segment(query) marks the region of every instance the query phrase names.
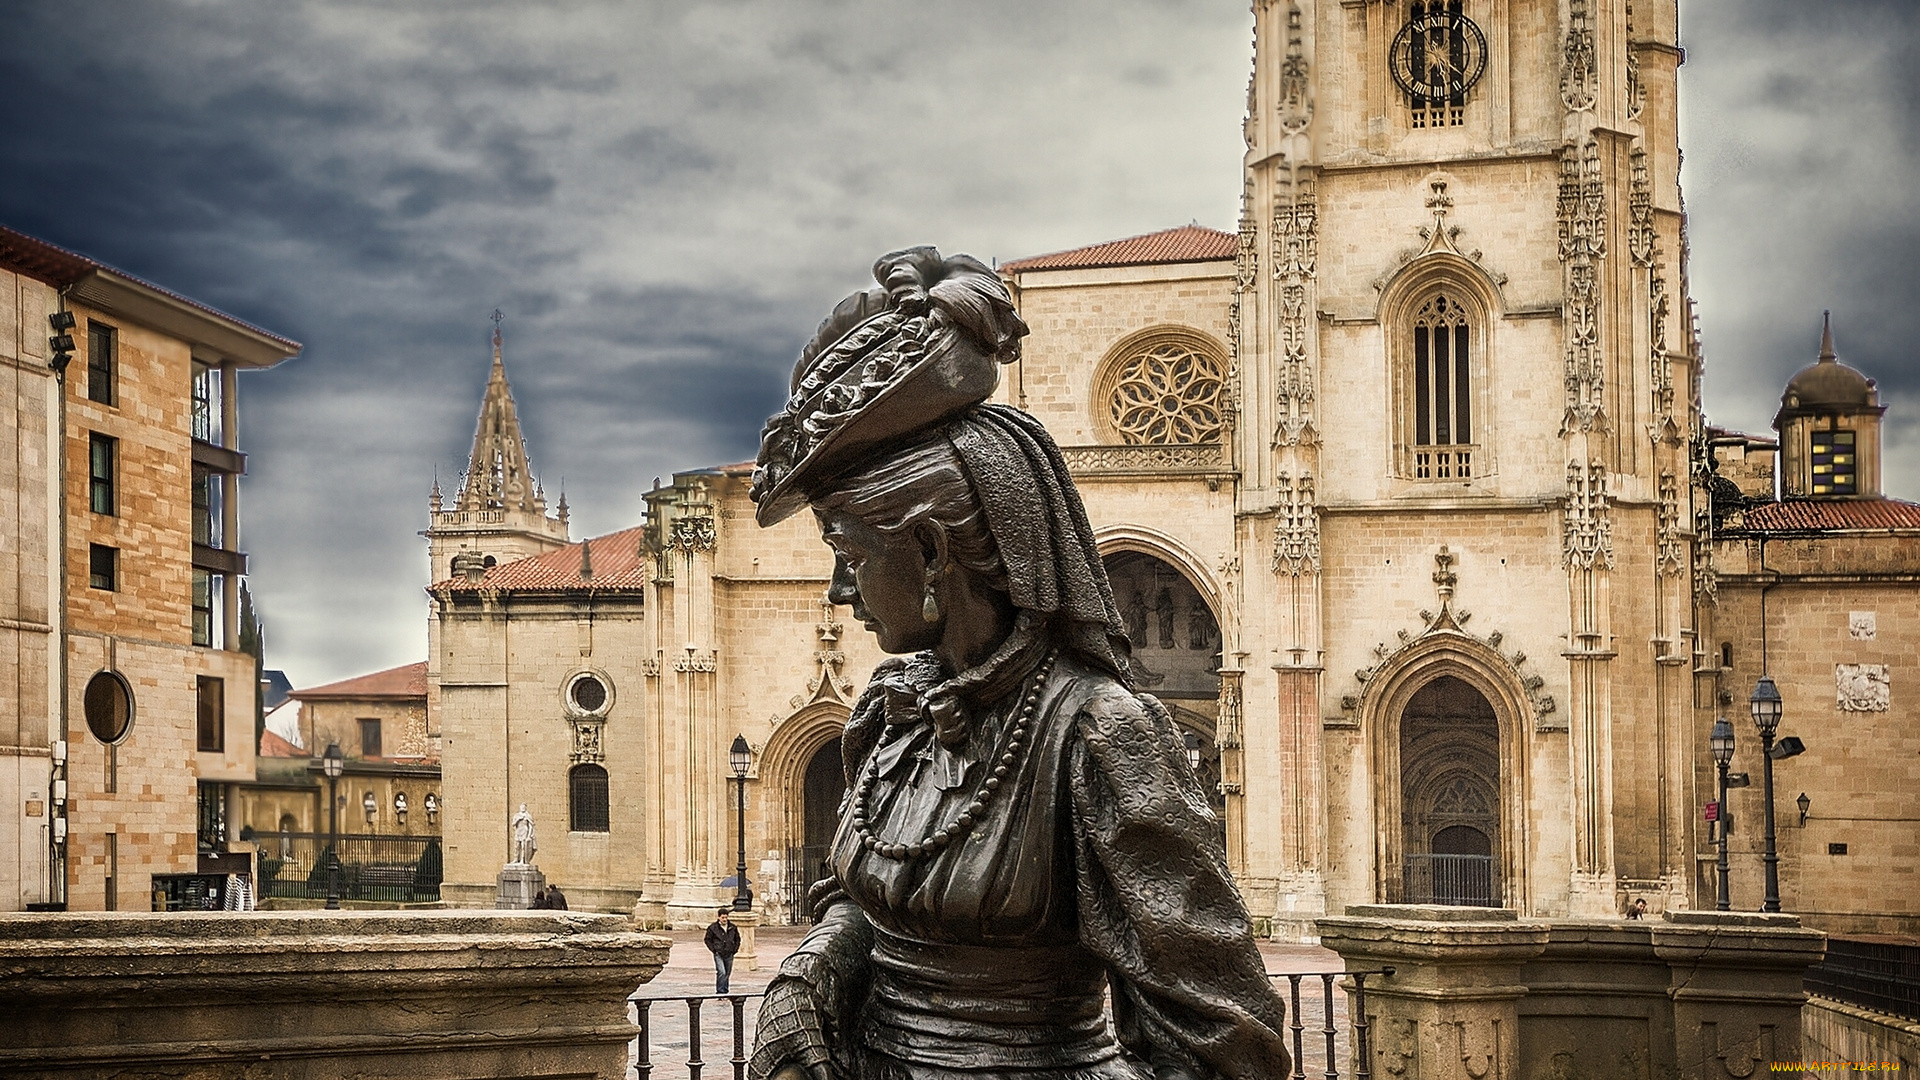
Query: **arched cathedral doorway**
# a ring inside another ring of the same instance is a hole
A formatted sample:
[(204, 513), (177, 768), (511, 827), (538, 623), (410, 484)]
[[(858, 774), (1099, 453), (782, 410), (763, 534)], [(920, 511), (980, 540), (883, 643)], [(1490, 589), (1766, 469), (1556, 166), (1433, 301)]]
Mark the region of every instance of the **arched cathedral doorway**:
[(842, 752), (842, 739), (836, 736), (819, 747), (808, 760), (802, 777), (801, 826), (798, 832), (801, 843), (789, 851), (787, 860), (788, 892), (796, 909), (796, 919), (805, 919), (807, 895), (813, 884), (831, 875), (827, 863), (846, 789)]
[(1189, 758), (1219, 819), (1224, 823), (1225, 799), (1221, 789), (1220, 753), (1216, 742), (1222, 639), (1217, 614), (1188, 577), (1166, 561), (1143, 552), (1122, 549), (1102, 557), (1132, 646), (1132, 667), (1136, 689), (1157, 696), (1174, 715)]
[(1473, 686), (1455, 676), (1443, 675), (1422, 686), (1406, 704), (1400, 724), (1403, 902), (1475, 906), (1500, 906), (1503, 897), (1496, 853), (1501, 850), (1499, 727), (1492, 706)]

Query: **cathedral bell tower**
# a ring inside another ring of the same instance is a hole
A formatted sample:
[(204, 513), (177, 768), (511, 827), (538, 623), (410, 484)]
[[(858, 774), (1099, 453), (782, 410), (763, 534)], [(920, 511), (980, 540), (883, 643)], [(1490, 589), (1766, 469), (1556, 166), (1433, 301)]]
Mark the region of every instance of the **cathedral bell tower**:
[(1477, 903), (1541, 914), (1613, 914), (1623, 890), (1685, 902), (1695, 868), (1687, 788), (1693, 695), (1691, 448), (1701, 427), (1679, 187), (1677, 0), (1255, 0), (1255, 57), (1245, 127), (1244, 189), (1231, 326), (1239, 527), (1247, 604), (1277, 613), (1246, 661), (1249, 717), (1274, 693), (1278, 731), (1247, 730), (1248, 768), (1276, 768), (1283, 802), (1247, 806), (1248, 832), (1275, 838), (1247, 867), (1256, 894), (1275, 889), (1281, 918), (1370, 902)]
[(430, 496), (430, 526), (423, 534), (428, 542), (432, 581), (443, 581), (458, 572), (478, 575), (494, 565), (554, 550), (568, 543), (568, 517), (564, 494), (553, 516), (549, 516), (543, 490), (531, 474), (526, 451), (502, 357), (502, 338), (496, 313), (491, 370), (480, 408), (469, 464), (451, 508), (445, 505), (437, 480)]

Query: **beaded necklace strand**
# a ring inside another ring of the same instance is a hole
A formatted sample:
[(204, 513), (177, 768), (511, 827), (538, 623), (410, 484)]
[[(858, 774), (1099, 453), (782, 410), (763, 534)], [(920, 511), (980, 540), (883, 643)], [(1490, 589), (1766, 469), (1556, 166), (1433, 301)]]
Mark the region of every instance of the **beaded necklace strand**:
[(1050, 652), (1036, 669), (1012, 729), (1007, 736), (1006, 748), (974, 797), (954, 820), (925, 838), (912, 844), (888, 843), (874, 836), (869, 828), (869, 798), (879, 775), (879, 754), (872, 755), (853, 800), (852, 822), (858, 842), (875, 855), (897, 861), (916, 860), (945, 849), (983, 817), (988, 804), (1020, 761), (1044, 683), (1057, 654)]

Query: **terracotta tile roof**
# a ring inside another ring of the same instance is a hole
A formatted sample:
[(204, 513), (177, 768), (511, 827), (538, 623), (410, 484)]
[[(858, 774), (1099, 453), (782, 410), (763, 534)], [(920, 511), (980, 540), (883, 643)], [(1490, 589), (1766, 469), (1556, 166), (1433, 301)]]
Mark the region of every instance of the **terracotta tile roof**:
[(1134, 237), (1012, 261), (998, 266), (1000, 272), (1013, 273), (1044, 270), (1079, 269), (1232, 260), (1236, 255), (1237, 239), (1235, 234), (1195, 225), (1188, 225)]
[(1920, 505), (1895, 499), (1869, 499), (1865, 500), (1796, 500), (1763, 504), (1746, 511), (1742, 523), (1729, 531), (1768, 532), (1793, 531), (1845, 531), (1920, 530)]
[(290, 696), (295, 699), (308, 700), (319, 698), (357, 698), (380, 697), (424, 698), (426, 694), (426, 663), (423, 661), (312, 688), (294, 690)]
[[(557, 591), (589, 588), (600, 591), (639, 588), (648, 580), (638, 548), (646, 526), (638, 526), (565, 546), (547, 553), (496, 565), (475, 581), (460, 577), (436, 583), (432, 589), (465, 592), (490, 590), (511, 591)], [(590, 559), (593, 575), (590, 580), (581, 578), (582, 545), (590, 545)]]
[(301, 749), (272, 731), (263, 731), (258, 749), (258, 756), (280, 758), (305, 758), (309, 756)]

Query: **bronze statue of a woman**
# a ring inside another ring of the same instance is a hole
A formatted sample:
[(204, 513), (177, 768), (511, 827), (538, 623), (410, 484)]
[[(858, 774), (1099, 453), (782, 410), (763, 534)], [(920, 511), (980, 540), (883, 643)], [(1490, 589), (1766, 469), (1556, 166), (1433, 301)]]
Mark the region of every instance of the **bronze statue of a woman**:
[(815, 927), (767, 989), (749, 1072), (758, 1080), (1277, 1080), (1288, 1075), (1283, 1003), (1268, 983), (1209, 808), (1164, 706), (1129, 689), (1127, 640), (1087, 517), (1057, 446), (1027, 413), (986, 402), (1026, 331), (997, 275), (976, 260), (919, 247), (885, 256), (874, 267), (879, 287), (843, 300), (800, 356), (786, 409), (767, 423), (752, 492), (763, 527), (811, 505), (836, 559), (829, 599), (848, 606), (893, 657), (878, 667), (849, 719), (843, 743), (849, 794), (831, 850), (832, 878), (814, 891)]

